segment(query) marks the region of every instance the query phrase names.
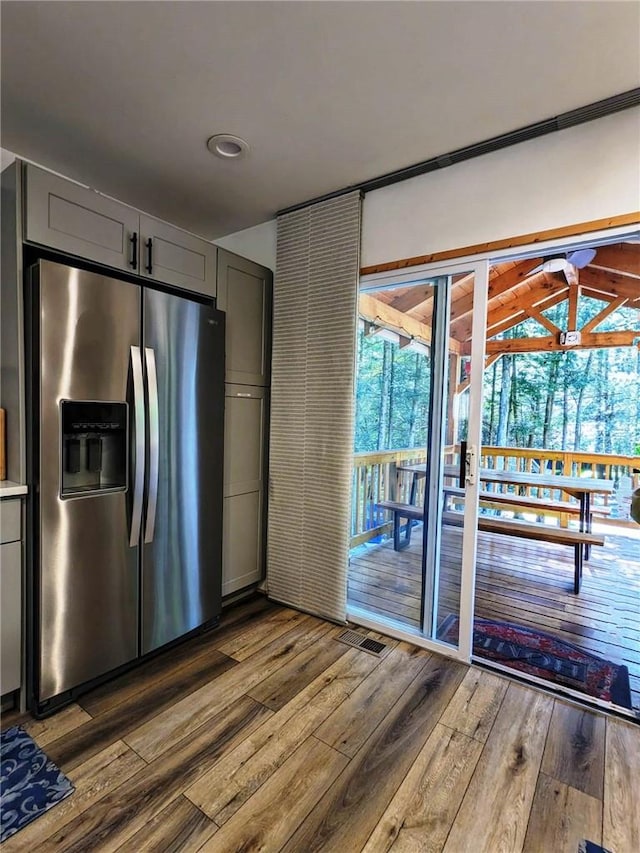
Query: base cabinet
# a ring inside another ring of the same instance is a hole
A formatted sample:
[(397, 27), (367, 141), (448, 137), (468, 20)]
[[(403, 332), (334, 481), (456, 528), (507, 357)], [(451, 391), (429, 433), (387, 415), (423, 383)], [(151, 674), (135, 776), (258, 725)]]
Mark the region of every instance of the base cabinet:
[(18, 689), (21, 685), (21, 640), (22, 592), (21, 500), (17, 500), (2, 500), (0, 504), (0, 579), (0, 695), (4, 695)]
[(222, 594), (226, 596), (261, 580), (263, 576), (264, 526), (265, 441), (268, 392), (266, 388), (241, 385), (227, 385), (225, 393), (225, 438)]
[(223, 596), (232, 594), (246, 587), (259, 582), (263, 576), (263, 561), (262, 554), (263, 538), (261, 534), (260, 523), (262, 515), (262, 494), (257, 491), (224, 498), (223, 539), (223, 577), (222, 592)]

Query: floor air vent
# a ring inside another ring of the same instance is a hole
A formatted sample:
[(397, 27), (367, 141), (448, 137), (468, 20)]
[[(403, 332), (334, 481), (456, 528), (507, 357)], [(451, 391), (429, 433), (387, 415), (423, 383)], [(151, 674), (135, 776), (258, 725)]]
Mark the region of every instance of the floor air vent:
[(355, 631), (349, 630), (345, 630), (336, 638), (341, 642), (379, 657), (389, 648), (383, 643), (365, 636)]

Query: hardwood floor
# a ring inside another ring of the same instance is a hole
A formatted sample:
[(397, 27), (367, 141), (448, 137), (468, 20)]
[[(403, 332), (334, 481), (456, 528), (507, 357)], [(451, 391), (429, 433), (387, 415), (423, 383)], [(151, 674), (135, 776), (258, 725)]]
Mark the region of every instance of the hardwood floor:
[(20, 721), (75, 784), (76, 792), (4, 843), (1, 851), (211, 851), (217, 853), (264, 851), (359, 853), (444, 850), (448, 853), (575, 853), (582, 837), (620, 853), (640, 851), (640, 726), (591, 712), (499, 676), (369, 632), (392, 647), (381, 659), (336, 641), (342, 628), (259, 599), (226, 612), (220, 628), (192, 640), (80, 698), (78, 703), (42, 722), (10, 713), (2, 718), (3, 727)]
[[(482, 533), (478, 537), (475, 616), (481, 618), (501, 620), (539, 629), (564, 639), (591, 653), (628, 666), (633, 708), (640, 711), (640, 540), (638, 536), (620, 535), (610, 526), (605, 530), (605, 546), (593, 548), (589, 561), (585, 563), (581, 593), (573, 594), (573, 554), (570, 548)], [(348, 595), (349, 604), (367, 608), (412, 626), (420, 626), (421, 530), (420, 526), (413, 532), (410, 545), (405, 551), (395, 552), (390, 541), (382, 545), (361, 547), (350, 563)], [(446, 527), (442, 545), (443, 562), (440, 578), (441, 605), (438, 622), (449, 612), (458, 612), (461, 530)]]

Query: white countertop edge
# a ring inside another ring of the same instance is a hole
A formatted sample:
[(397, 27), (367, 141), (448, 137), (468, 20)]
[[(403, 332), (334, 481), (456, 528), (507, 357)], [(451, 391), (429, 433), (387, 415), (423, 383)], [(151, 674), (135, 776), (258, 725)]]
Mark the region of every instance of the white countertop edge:
[(0, 498), (4, 498), (16, 496), (25, 495), (28, 493), (28, 489), (27, 485), (18, 484), (8, 480), (0, 481)]

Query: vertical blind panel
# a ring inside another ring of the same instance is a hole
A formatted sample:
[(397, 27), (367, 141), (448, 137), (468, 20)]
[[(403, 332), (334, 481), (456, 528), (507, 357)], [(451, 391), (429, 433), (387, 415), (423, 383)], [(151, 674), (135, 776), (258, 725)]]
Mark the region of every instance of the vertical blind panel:
[(353, 393), (356, 333), (361, 207), (359, 191), (279, 217), (276, 271), (274, 290), (273, 346), (267, 572), (270, 598), (342, 622), (346, 614), (346, 581), (350, 528), (351, 479), (353, 452)]

